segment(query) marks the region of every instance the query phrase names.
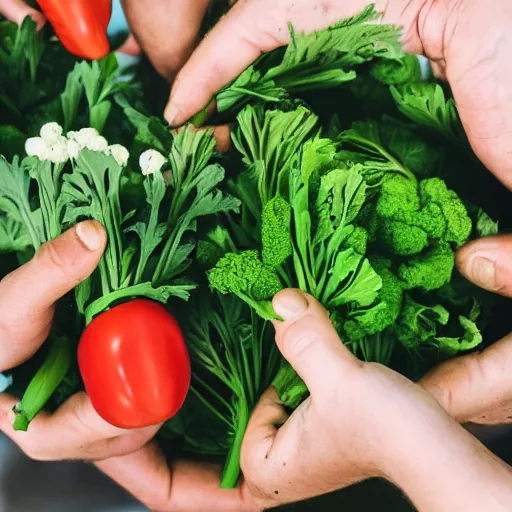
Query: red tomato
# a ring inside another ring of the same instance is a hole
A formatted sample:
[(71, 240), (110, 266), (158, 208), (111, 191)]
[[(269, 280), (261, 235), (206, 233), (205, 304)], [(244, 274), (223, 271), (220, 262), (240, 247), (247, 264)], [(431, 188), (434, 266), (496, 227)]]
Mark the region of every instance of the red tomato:
[(138, 299), (118, 306), (96, 317), (85, 330), (81, 338), (78, 350), (78, 362), (87, 393), (95, 409), (101, 417), (114, 426), (126, 429), (140, 428), (161, 423), (173, 417), (183, 405), (190, 386), (191, 376), (190, 360), (182, 333), (174, 317), (161, 305), (148, 300)]
[(50, 22), (59, 38), (68, 51), (82, 58), (93, 60), (105, 57), (111, 51), (107, 35), (107, 30), (112, 11), (111, 0), (37, 0), (43, 12)]

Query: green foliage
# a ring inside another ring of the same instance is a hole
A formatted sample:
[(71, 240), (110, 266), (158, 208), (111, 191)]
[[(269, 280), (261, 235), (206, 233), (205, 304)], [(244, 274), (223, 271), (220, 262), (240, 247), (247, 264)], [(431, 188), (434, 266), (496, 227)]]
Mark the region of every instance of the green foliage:
[(398, 39), (398, 27), (369, 23), (379, 18), (372, 4), (358, 15), (343, 21), (326, 29), (308, 34), (298, 33), (290, 25), (290, 36), (291, 42), (285, 50), (280, 49), (263, 56), (254, 64), (250, 66), (235, 80), (217, 94), (216, 101), (219, 112), (237, 110), (250, 101), (280, 102), (292, 94), (305, 91), (312, 91), (337, 87), (356, 79), (358, 66), (377, 58), (394, 60), (403, 54)]

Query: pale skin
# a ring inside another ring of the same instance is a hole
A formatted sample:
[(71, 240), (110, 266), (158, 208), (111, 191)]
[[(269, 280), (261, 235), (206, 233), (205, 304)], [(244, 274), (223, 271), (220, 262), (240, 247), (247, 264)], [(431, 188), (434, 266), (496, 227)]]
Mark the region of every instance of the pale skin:
[[(253, 417), (243, 450), (244, 483), (238, 491), (219, 491), (217, 468), (181, 462), (168, 465), (154, 444), (148, 443), (155, 431), (115, 432), (97, 417), (83, 394), (73, 398), (56, 415), (42, 417), (32, 432), (23, 437), (11, 431), (8, 415), (15, 399), (3, 395), (0, 401), (0, 427), (31, 455), (39, 459), (83, 458), (99, 461), (96, 465), (154, 510), (199, 511), (218, 503), (220, 510), (255, 510), (320, 494), (370, 476), (383, 475), (398, 484), (421, 510), (510, 510), (510, 471), (445, 415), (421, 388), (376, 365), (361, 365), (347, 355), (322, 311), (309, 297), (300, 296), (309, 304), (301, 317), (277, 325), (277, 343), (284, 354), (308, 382), (313, 396), (276, 432), (272, 425), (285, 419), (272, 389), (264, 396)], [(177, 126), (210, 102), (210, 98), (262, 52), (287, 43), (287, 22), (302, 30), (321, 28), (364, 8), (366, 0), (241, 0), (192, 53), (207, 2), (194, 0), (124, 0), (134, 35), (160, 72), (171, 80), (177, 75), (166, 114), (168, 121)], [(509, 42), (512, 11), (508, 1), (493, 2), (492, 9), (482, 0), (389, 0), (375, 2), (385, 21), (404, 25), (403, 43), (408, 51), (425, 54), (433, 62), (436, 73), (450, 81), (466, 131), (477, 155), (505, 185), (512, 188), (510, 148), (512, 144)], [(511, 422), (512, 387), (509, 383), (512, 347), (508, 337), (484, 352), (450, 361), (429, 373), (420, 383), (456, 421), (495, 424)], [(512, 238), (503, 237), (473, 242), (459, 252), (457, 262), (462, 274), (483, 287), (512, 297)], [(0, 371), (29, 357), (44, 340), (51, 319), (52, 301), (68, 289), (56, 280), (55, 291), (46, 293), (49, 301), (37, 307), (31, 306), (0, 322), (10, 337), (0, 336)], [(74, 284), (91, 272), (101, 255), (100, 245), (88, 259), (77, 258), (74, 269), (66, 273)], [(6, 290), (21, 297), (24, 286), (11, 277), (0, 288), (0, 299), (10, 306), (15, 303)], [(351, 379), (351, 396), (345, 396), (346, 380), (334, 387), (320, 363)], [(411, 408), (407, 430), (393, 422), (395, 402)], [(289, 347), (307, 345), (312, 365), (303, 368)], [(0, 0), (0, 12), (19, 15), (20, 1)], [(40, 332), (25, 332), (19, 319), (29, 311)], [(22, 280), (31, 284), (44, 260), (41, 256)], [(306, 335), (291, 336), (304, 317), (308, 317)], [(292, 297), (285, 291), (274, 303), (277, 310)], [(70, 450), (78, 438), (89, 456)], [(116, 447), (117, 443), (103, 441), (120, 437), (120, 449), (102, 451), (101, 446)], [(297, 439), (314, 439), (315, 443), (297, 446)], [(375, 421), (375, 405), (385, 407)], [(389, 398), (382, 401), (382, 389), (389, 389)], [(41, 322), (35, 322), (34, 310), (40, 313)], [(49, 430), (54, 432), (53, 442), (48, 442)], [(418, 482), (428, 482), (429, 487), (417, 487)], [(370, 411), (360, 404), (373, 404)], [(341, 411), (338, 421), (333, 410)], [(3, 339), (12, 340), (2, 348)], [(81, 268), (84, 259), (91, 265)]]

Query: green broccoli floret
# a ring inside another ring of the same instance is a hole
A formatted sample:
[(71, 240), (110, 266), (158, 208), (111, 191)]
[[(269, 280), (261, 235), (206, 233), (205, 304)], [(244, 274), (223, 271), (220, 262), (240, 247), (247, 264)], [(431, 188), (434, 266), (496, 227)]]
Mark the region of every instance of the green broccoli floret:
[(207, 240), (200, 240), (197, 246), (196, 255), (196, 261), (202, 266), (206, 269), (210, 269), (216, 265), (220, 258), (224, 255), (224, 251), (218, 246), (212, 242)]
[(428, 203), (419, 211), (413, 214), (411, 219), (411, 223), (425, 231), (429, 238), (436, 240), (442, 238), (445, 233), (447, 225), (443, 212), (439, 205), (435, 203)]
[(420, 210), (420, 199), (418, 193), (416, 182), (399, 175), (393, 175), (385, 179), (380, 188), (380, 195), (376, 207), (377, 216), (387, 219), (403, 219), (412, 213)]
[(292, 255), (292, 247), (290, 231), (291, 213), (291, 208), (288, 202), (282, 197), (278, 195), (267, 203), (263, 209), (262, 218), (262, 256), (264, 264), (274, 267), (278, 267), (287, 259)]
[(360, 226), (356, 226), (355, 228), (347, 238), (344, 242), (345, 245), (354, 249), (358, 253), (362, 255), (366, 254), (368, 238), (368, 234), (366, 230)]
[(442, 211), (446, 224), (446, 230), (442, 238), (448, 242), (453, 242), (459, 246), (463, 244), (469, 239), (472, 229), (472, 222), (462, 201), (454, 191), (447, 188), (446, 184), (441, 178), (433, 178), (424, 180), (420, 184), (420, 196), (423, 203), (436, 203)]
[(276, 319), (277, 317), (273, 311), (270, 301), (276, 293), (283, 288), (280, 280), (274, 269), (262, 263), (256, 250), (251, 250), (238, 253), (228, 253), (218, 261), (215, 267), (207, 273), (211, 286), (223, 294), (232, 293), (239, 297), (255, 309), (257, 313), (265, 319)]
[(394, 254), (402, 256), (413, 255), (420, 253), (423, 249), (427, 247), (429, 242), (426, 231), (420, 228), (401, 221), (396, 221), (386, 220), (381, 228), (380, 235), (380, 239)]
[(450, 246), (447, 242), (436, 242), (425, 252), (408, 260), (406, 263), (401, 264), (398, 270), (398, 276), (403, 282), (404, 288), (408, 290), (418, 288), (428, 291), (438, 289), (450, 281), (454, 265), (454, 254)]
[(425, 179), (418, 184), (411, 180), (402, 176), (396, 175), (385, 180), (382, 184), (379, 198), (375, 209), (380, 227), (378, 231), (380, 241), (394, 254), (401, 256), (408, 256), (419, 254), (433, 242), (439, 240), (455, 243), (460, 246), (469, 238), (472, 228), (472, 223), (464, 205), (456, 193), (448, 189), (444, 181), (439, 178)]

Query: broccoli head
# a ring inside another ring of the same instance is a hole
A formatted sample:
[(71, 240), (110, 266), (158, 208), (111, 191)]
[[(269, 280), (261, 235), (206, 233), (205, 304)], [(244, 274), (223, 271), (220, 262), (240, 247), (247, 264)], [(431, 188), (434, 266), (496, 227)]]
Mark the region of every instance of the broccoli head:
[(403, 176), (395, 175), (384, 180), (376, 206), (375, 210), (379, 225), (378, 238), (391, 253), (401, 256), (408, 256), (418, 254), (437, 240), (454, 243), (459, 246), (468, 240), (472, 229), (472, 223), (464, 205), (455, 192), (447, 188), (445, 182), (439, 178), (432, 178), (423, 180), (418, 184), (414, 181)]
[(447, 242), (435, 242), (428, 250), (418, 255), (411, 258), (406, 262), (400, 265), (398, 271), (398, 276), (403, 281), (404, 288), (408, 290), (418, 288), (428, 291), (439, 289), (449, 282), (451, 278), (454, 265), (454, 253), (450, 246)]
[(238, 253), (228, 253), (218, 261), (215, 267), (207, 273), (211, 286), (222, 294), (233, 293), (243, 300), (250, 306), (263, 318), (269, 320), (278, 318), (272, 308), (270, 301), (276, 293), (283, 288), (279, 277), (273, 268), (263, 264), (256, 250), (250, 250)]
[(380, 189), (380, 195), (377, 201), (376, 208), (376, 212), (379, 217), (386, 219), (406, 219), (413, 212), (419, 211), (420, 207), (420, 199), (418, 193), (416, 182), (404, 177), (400, 175), (391, 175), (384, 180)]
[(453, 242), (458, 246), (462, 245), (469, 239), (472, 229), (472, 222), (462, 201), (454, 191), (447, 188), (446, 184), (441, 178), (432, 178), (421, 181), (419, 191), (422, 202), (427, 204), (434, 203), (441, 209), (446, 223), (446, 229), (442, 238), (448, 242)]
[(357, 253), (362, 255), (366, 254), (368, 235), (367, 231), (363, 228), (357, 225), (344, 242), (344, 246), (345, 245), (354, 249)]
[(402, 221), (392, 221), (390, 220), (385, 222), (381, 228), (379, 239), (395, 254), (401, 256), (414, 255), (419, 253), (428, 246), (429, 242), (426, 231), (418, 227)]
[(268, 202), (263, 209), (262, 218), (262, 256), (264, 264), (274, 267), (280, 266), (292, 253), (292, 247), (290, 231), (291, 213), (291, 208), (289, 203), (282, 197), (278, 195)]

